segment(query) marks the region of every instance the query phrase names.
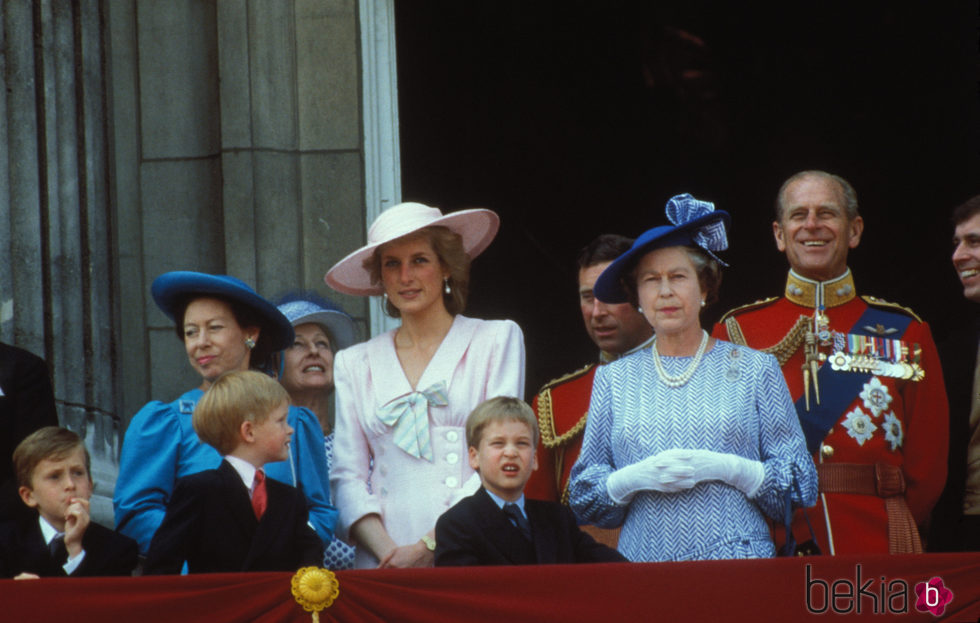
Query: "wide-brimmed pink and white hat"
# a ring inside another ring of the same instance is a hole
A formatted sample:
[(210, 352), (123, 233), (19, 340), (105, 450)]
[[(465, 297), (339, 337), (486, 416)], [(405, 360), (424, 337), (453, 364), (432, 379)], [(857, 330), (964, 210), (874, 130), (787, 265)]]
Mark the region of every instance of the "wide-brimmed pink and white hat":
[(363, 266), (364, 260), (370, 257), (379, 246), (431, 226), (443, 226), (460, 235), (465, 252), (472, 260), (487, 248), (499, 229), (499, 216), (489, 209), (467, 209), (443, 215), (440, 210), (420, 203), (408, 202), (392, 206), (379, 215), (368, 231), (367, 244), (339, 261), (326, 273), (324, 280), (327, 285), (340, 292), (355, 295), (382, 295), (383, 286), (371, 282), (371, 275)]

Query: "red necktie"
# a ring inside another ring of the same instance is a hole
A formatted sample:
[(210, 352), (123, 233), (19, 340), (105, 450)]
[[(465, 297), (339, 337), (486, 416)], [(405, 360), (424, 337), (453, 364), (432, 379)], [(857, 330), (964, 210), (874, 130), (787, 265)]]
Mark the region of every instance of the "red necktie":
[(267, 507), (267, 493), (264, 472), (260, 469), (255, 472), (251, 503), (257, 519), (261, 519)]

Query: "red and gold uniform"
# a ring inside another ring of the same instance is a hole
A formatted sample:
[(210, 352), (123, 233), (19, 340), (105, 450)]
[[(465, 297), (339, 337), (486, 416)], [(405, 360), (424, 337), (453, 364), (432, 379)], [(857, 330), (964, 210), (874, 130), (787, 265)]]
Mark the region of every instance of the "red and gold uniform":
[[(539, 467), (531, 476), (525, 488), (526, 496), (533, 499), (549, 500), (568, 504), (567, 486), (571, 470), (580, 453), (591, 397), (594, 376), (597, 364), (589, 364), (581, 369), (546, 383), (532, 401), (532, 407), (538, 418), (540, 437), (537, 452)], [(605, 529), (585, 524), (582, 528), (598, 541), (613, 548), (617, 546), (619, 529)], [(649, 346), (652, 342), (651, 337), (624, 354), (628, 354)], [(600, 354), (601, 363), (607, 363), (617, 357), (604, 352)]]
[[(908, 309), (870, 297), (857, 297), (849, 269), (841, 278), (817, 283), (790, 271), (784, 296), (737, 308), (725, 315), (714, 329), (713, 336), (774, 354), (779, 361), (820, 476), (820, 495), (816, 506), (806, 510), (821, 552), (843, 554), (921, 551), (915, 526), (924, 524), (946, 481), (948, 434), (948, 405), (938, 356), (928, 325)], [(794, 516), (793, 533), (800, 544), (811, 538), (801, 509)]]
[(541, 435), (537, 452), (539, 467), (532, 475), (525, 488), (525, 494), (531, 498), (567, 503), (567, 485), (571, 469), (579, 455), (589, 407), (596, 364), (591, 364), (579, 370), (549, 382), (543, 386), (531, 404), (537, 416)]

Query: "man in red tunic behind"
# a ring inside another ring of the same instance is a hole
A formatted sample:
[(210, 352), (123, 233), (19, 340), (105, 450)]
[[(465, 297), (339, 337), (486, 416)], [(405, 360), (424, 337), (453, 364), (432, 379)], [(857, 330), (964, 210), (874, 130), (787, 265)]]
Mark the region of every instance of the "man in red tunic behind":
[[(541, 437), (538, 448), (539, 469), (532, 474), (525, 491), (529, 498), (557, 501), (567, 504), (567, 487), (570, 471), (579, 454), (589, 406), (596, 363), (591, 363), (581, 369), (546, 383), (531, 403), (538, 418)], [(631, 247), (633, 239), (611, 234), (602, 234), (582, 250), (577, 258), (580, 308), (587, 333), (599, 349), (599, 364), (606, 363), (648, 345), (652, 337), (652, 328), (640, 312), (629, 304), (604, 304), (594, 297), (592, 289), (597, 278), (610, 263)], [(618, 530), (608, 530), (587, 526), (586, 531), (605, 545), (616, 546)]]
[(907, 308), (867, 296), (858, 296), (847, 261), (848, 252), (859, 244), (864, 229), (854, 189), (844, 178), (821, 171), (803, 171), (789, 178), (778, 192), (773, 232), (778, 249), (786, 254), (790, 267), (783, 296), (740, 307), (728, 312), (714, 329), (714, 336), (771, 353), (778, 358), (819, 473), (820, 493), (816, 507), (796, 511), (793, 527), (800, 554), (815, 553), (804, 511), (812, 524), (817, 547), (825, 554), (922, 552), (918, 528), (925, 522), (947, 479), (948, 407), (939, 359), (928, 325)]

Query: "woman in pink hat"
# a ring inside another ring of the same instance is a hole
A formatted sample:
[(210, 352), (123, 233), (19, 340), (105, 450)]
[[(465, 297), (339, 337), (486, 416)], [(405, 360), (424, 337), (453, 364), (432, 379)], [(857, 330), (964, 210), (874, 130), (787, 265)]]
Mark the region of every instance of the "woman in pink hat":
[(439, 210), (417, 203), (402, 203), (383, 212), (370, 227), (367, 244), (337, 263), (324, 277), (327, 284), (340, 292), (358, 295), (382, 295), (387, 314), (402, 319), (401, 327), (337, 353), (334, 365), (337, 404), (334, 461), (330, 477), (335, 502), (341, 513), (337, 531), (356, 545), (358, 568), (432, 566), (435, 520), (456, 501), (476, 490), (480, 481), (468, 464), (464, 421), (476, 405), (492, 396), (523, 396), (525, 359), (522, 330), (512, 321), (484, 321), (461, 316), (468, 294), (470, 261), (488, 246), (500, 225), (496, 213), (480, 208), (443, 215)]

